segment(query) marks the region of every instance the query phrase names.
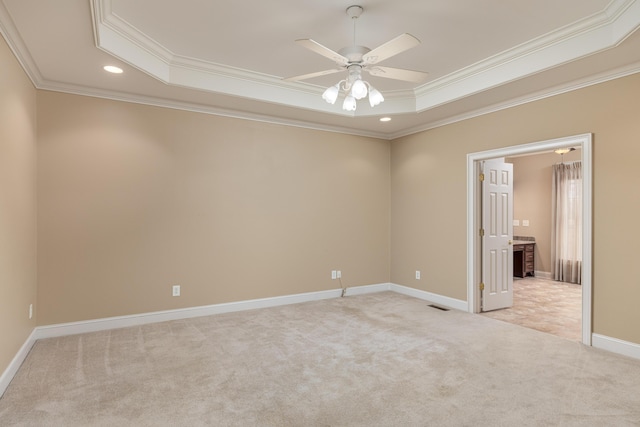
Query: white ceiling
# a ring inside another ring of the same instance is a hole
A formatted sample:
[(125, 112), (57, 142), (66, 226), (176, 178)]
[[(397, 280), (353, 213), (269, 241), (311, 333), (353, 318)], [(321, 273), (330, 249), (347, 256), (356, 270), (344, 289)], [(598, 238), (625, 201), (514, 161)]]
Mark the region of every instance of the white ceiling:
[[(342, 111), (340, 100), (333, 106), (320, 99), (324, 88), (343, 78), (339, 73), (302, 82), (284, 82), (281, 78), (334, 68), (334, 63), (295, 44), (295, 39), (310, 38), (336, 51), (352, 43), (354, 26), (345, 11), (355, 0), (248, 0), (242, 2), (185, 0), (0, 0), (0, 30), (35, 84), (40, 89), (69, 92), (364, 135), (390, 139), (446, 123), (640, 71), (640, 0), (457, 0), (356, 0), (365, 10), (356, 23), (356, 44), (373, 48), (407, 31), (422, 41), (421, 45), (384, 61), (382, 65), (430, 72), (426, 83), (416, 84), (365, 76), (385, 97), (384, 103), (371, 109), (365, 100), (359, 101), (356, 113)], [(126, 71), (121, 75), (109, 75), (101, 69), (107, 64), (119, 65)], [(379, 123), (380, 116), (392, 116), (392, 122)]]

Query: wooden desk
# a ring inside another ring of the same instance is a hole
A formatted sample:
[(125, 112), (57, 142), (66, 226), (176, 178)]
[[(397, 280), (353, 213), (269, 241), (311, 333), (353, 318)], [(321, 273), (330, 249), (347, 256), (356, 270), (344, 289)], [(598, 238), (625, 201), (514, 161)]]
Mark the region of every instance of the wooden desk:
[(534, 256), (535, 242), (521, 241), (515, 241), (513, 248), (513, 273), (514, 277), (518, 277), (535, 276), (534, 264)]

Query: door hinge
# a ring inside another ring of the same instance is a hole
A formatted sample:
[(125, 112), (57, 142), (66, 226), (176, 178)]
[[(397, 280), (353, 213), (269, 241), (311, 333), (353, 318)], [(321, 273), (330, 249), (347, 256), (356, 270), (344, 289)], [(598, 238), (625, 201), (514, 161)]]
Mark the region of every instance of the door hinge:
[(479, 287), (480, 291), (484, 291), (485, 287), (485, 284), (484, 283), (480, 283)]
[(479, 233), (480, 237), (484, 237), (485, 236), (485, 232), (484, 228), (481, 228), (479, 231)]
[(485, 178), (485, 174), (483, 173), (482, 172), (479, 176), (479, 178), (480, 182), (484, 182)]

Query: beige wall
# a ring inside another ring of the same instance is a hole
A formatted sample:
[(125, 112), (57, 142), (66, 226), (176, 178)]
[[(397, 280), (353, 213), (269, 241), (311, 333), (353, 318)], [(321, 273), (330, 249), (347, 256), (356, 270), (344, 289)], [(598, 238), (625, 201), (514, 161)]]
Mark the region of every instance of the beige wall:
[[(514, 189), (514, 219), (518, 219), (521, 225), (513, 227), (514, 236), (528, 236), (535, 237), (536, 242), (535, 251), (535, 270), (538, 272), (551, 273), (551, 229), (552, 165), (561, 161), (561, 156), (552, 152), (505, 159), (506, 161), (513, 164)], [(582, 151), (578, 149), (563, 156), (565, 162), (580, 160)], [(529, 226), (522, 226), (522, 220), (529, 220)]]
[[(49, 324), (340, 288), (338, 280), (331, 280), (331, 270), (341, 270), (346, 287), (389, 282), (389, 238), (390, 216), (389, 163), (390, 147), (387, 141), (64, 94), (42, 91), (38, 92), (39, 171), (39, 325)], [(171, 297), (172, 284), (182, 285), (182, 297)]]
[[(640, 310), (636, 309), (640, 296), (638, 280), (630, 268), (639, 254), (636, 243), (640, 237), (640, 227), (630, 227), (640, 215), (640, 192), (635, 190), (640, 180), (640, 170), (636, 164), (640, 156), (640, 73), (631, 76), (398, 139), (392, 143), (391, 158), (392, 223), (391, 232), (391, 278), (393, 282), (460, 299), (466, 300), (466, 153), (592, 132), (594, 136), (594, 219), (593, 312), (594, 332), (640, 344)], [(415, 269), (423, 270), (422, 281), (414, 280)]]
[(4, 371), (32, 331), (35, 325), (35, 318), (29, 321), (28, 314), (29, 304), (36, 304), (36, 268), (36, 91), (18, 63), (2, 37), (0, 35), (0, 374)]
[[(640, 74), (398, 139), (392, 142), (41, 91), (35, 91), (3, 41), (0, 45), (0, 236), (0, 369), (6, 367), (35, 325), (27, 319), (28, 304), (36, 298), (39, 325), (338, 288), (338, 282), (330, 280), (330, 269), (341, 269), (347, 287), (390, 281), (466, 301), (466, 153), (590, 132), (594, 133), (594, 332), (640, 344), (639, 285), (629, 268), (637, 258), (638, 227), (631, 227), (640, 213), (639, 170), (635, 164), (640, 155)], [(37, 284), (36, 290), (35, 131), (38, 139)], [(182, 284), (183, 297), (171, 298), (169, 287)], [(415, 281), (415, 270), (422, 270), (422, 280)]]

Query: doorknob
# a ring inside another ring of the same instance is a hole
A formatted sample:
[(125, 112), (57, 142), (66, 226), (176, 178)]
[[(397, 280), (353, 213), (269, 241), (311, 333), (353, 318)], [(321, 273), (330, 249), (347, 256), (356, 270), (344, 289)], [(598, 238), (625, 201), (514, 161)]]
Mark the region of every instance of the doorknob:
[(510, 245), (512, 245), (512, 240), (509, 240), (508, 243)]

